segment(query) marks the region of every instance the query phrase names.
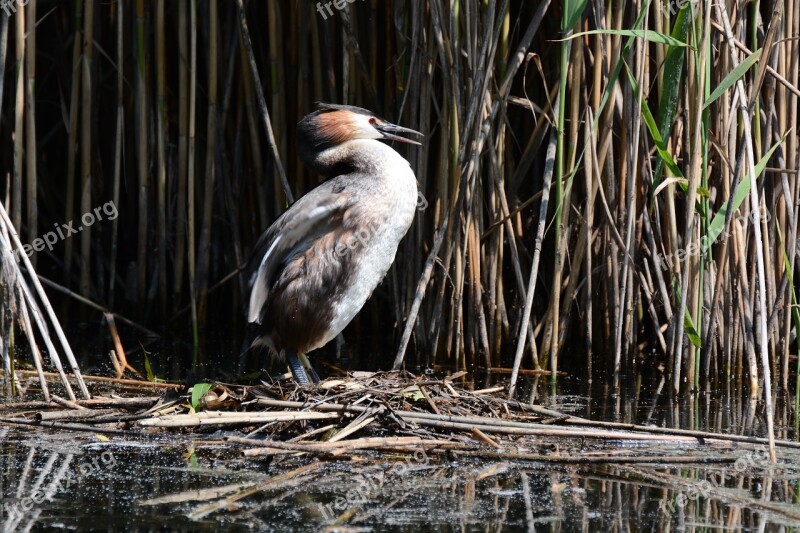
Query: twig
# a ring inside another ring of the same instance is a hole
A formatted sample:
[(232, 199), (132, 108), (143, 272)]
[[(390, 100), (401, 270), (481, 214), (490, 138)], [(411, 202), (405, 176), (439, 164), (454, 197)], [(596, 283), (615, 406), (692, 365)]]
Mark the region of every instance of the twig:
[[(292, 451), (319, 453), (325, 453), (341, 449), (350, 450), (422, 446), (429, 447), (451, 447), (472, 448), (461, 443), (440, 439), (425, 439), (417, 437), (403, 437), (367, 438), (335, 442), (313, 443), (292, 443), (270, 440), (258, 440), (235, 437), (227, 437), (227, 441), (232, 443)], [(249, 455), (247, 449), (244, 455)]]
[(41, 422), (24, 419), (0, 417), (0, 424), (20, 425), (29, 426), (34, 426), (46, 428), (73, 431), (100, 433), (104, 433), (131, 436), (136, 434), (130, 431), (106, 428), (101, 428), (94, 426), (79, 424), (74, 424), (54, 422)]
[(332, 413), (302, 412), (266, 412), (238, 413), (210, 411), (193, 414), (165, 415), (139, 421), (139, 425), (147, 427), (192, 427), (210, 425), (224, 425), (257, 424), (268, 422), (275, 422), (330, 419), (339, 417), (339, 415)]
[(36, 413), (35, 420), (40, 422), (44, 421), (67, 420), (79, 420), (93, 418), (111, 414), (113, 413), (117, 413), (116, 409), (89, 409), (81, 408), (79, 409), (64, 411), (49, 411)]
[(64, 399), (56, 395), (52, 395), (52, 401), (62, 406), (67, 407), (74, 410), (88, 410), (87, 408), (82, 406), (78, 402)]
[(485, 443), (497, 449), (502, 449), (502, 447), (482, 431), (476, 427), (473, 427), (471, 431), (472, 435), (476, 437), (480, 441)]
[(713, 457), (646, 455), (618, 455), (612, 454), (592, 456), (572, 456), (536, 454), (509, 452), (475, 451), (467, 451), (453, 450), (452, 454), (490, 459), (521, 460), (549, 463), (570, 464), (630, 464), (637, 463), (660, 464), (730, 464), (736, 461), (735, 457)]
[[(87, 375), (85, 380), (92, 382), (109, 383), (116, 384), (128, 387), (133, 387), (145, 389), (149, 388), (156, 389), (181, 389), (186, 386), (182, 384), (145, 381), (141, 381), (129, 379), (122, 379), (100, 376)], [(37, 375), (32, 371), (23, 371), (17, 371), (23, 375)], [(45, 377), (55, 377), (59, 374), (44, 372)]]
[[(156, 403), (160, 398), (156, 397), (126, 398), (112, 398), (98, 397), (88, 400), (67, 401), (59, 398), (57, 401), (55, 395), (52, 401), (60, 403), (63, 401), (65, 406), (73, 407), (73, 406), (85, 408), (110, 407), (129, 409), (136, 409), (148, 407)], [(34, 402), (24, 402), (0, 404), (0, 411), (40, 410), (54, 407), (50, 402), (32, 401)]]

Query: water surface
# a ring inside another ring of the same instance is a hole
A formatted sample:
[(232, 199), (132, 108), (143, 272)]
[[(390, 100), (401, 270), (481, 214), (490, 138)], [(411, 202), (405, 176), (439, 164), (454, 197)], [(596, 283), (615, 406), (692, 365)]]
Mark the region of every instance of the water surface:
[[(601, 530), (708, 531), (737, 530), (800, 531), (800, 450), (781, 449), (779, 466), (770, 469), (763, 446), (660, 443), (503, 439), (504, 446), (534, 453), (582, 456), (635, 451), (646, 454), (726, 457), (730, 462), (704, 465), (553, 464), (531, 461), (492, 461), (421, 452), (412, 457), (373, 454), (355, 461), (327, 461), (301, 456), (258, 459), (244, 458), (220, 441), (221, 433), (191, 434), (178, 432), (131, 437), (0, 426), (0, 485), (4, 531), (57, 529), (111, 531), (215, 531), (222, 527), (233, 530), (497, 531), (504, 530), (596, 531)], [(564, 378), (555, 389), (545, 380), (531, 383), (524, 392), (541, 405), (584, 418), (755, 435), (763, 434), (764, 421), (759, 404), (731, 398), (716, 401), (699, 394), (676, 402), (644, 385), (615, 391), (601, 383)], [(789, 408), (783, 407), (776, 423), (781, 437), (795, 439)]]

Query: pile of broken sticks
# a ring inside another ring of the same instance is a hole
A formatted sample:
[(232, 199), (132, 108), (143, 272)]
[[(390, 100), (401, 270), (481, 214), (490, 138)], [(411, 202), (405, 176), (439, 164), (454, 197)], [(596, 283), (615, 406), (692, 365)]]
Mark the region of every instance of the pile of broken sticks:
[[(97, 398), (81, 401), (32, 402), (4, 405), (5, 413), (17, 406), (13, 417), (0, 416), (0, 423), (37, 425), (64, 430), (86, 430), (137, 437), (176, 433), (180, 435), (242, 447), (245, 456), (312, 455), (327, 458), (347, 458), (366, 453), (413, 453), (419, 451), (497, 459), (573, 463), (648, 463), (671, 464), (723, 463), (735, 461), (734, 448), (765, 446), (768, 440), (761, 438), (589, 420), (508, 399), (502, 387), (471, 391), (457, 384), (463, 373), (436, 380), (400, 372), (381, 373), (354, 373), (343, 379), (329, 379), (314, 387), (299, 387), (285, 380), (253, 386), (202, 384), (182, 395), (140, 398)], [(778, 447), (800, 449), (800, 442), (778, 441)], [(641, 445), (621, 447), (602, 444), (637, 441)], [(663, 446), (668, 445), (673, 454), (664, 454)]]

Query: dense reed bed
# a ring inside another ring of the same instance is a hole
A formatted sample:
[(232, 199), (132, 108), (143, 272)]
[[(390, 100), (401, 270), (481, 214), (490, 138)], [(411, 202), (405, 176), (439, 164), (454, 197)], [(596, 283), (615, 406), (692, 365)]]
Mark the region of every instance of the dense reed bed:
[[(140, 325), (122, 335), (129, 349), (137, 346), (142, 328), (186, 340), (193, 348), (181, 368), (209, 360), (209, 332), (221, 332), (239, 348), (243, 334), (244, 279), (238, 270), (259, 234), (295, 199), (318, 182), (295, 156), (294, 125), (320, 101), (361, 105), (427, 135), (422, 148), (402, 149), (416, 171), (425, 200), (390, 275), (346, 335), (347, 344), (382, 357), (380, 365), (446, 365), (466, 369), (513, 367), (512, 389), (520, 368), (554, 372), (565, 366), (608, 367), (614, 376), (643, 367), (662, 368), (674, 391), (733, 389), (756, 395), (765, 382), (789, 391), (795, 378), (791, 330), (800, 322), (794, 286), (798, 236), (797, 123), (800, 2), (566, 2), (507, 0), (367, 0), (326, 4), (307, 1), (220, 1), (30, 2), (0, 16), (2, 190), (13, 224), (29, 244), (72, 221), (83, 229), (32, 254), (40, 276)], [(100, 326), (103, 316), (83, 302), (62, 303), (63, 319), (77, 317)]]

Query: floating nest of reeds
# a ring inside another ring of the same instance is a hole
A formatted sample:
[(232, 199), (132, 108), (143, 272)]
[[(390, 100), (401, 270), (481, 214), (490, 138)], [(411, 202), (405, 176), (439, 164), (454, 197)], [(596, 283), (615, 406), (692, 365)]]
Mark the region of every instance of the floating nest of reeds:
[[(341, 460), (364, 454), (429, 452), (497, 459), (571, 463), (724, 463), (736, 461), (735, 449), (767, 446), (765, 438), (609, 422), (594, 421), (509, 399), (504, 386), (469, 391), (464, 382), (464, 371), (437, 380), (403, 372), (355, 373), (342, 378), (330, 378), (313, 387), (300, 387), (285, 378), (250, 386), (203, 382), (192, 387), (105, 378), (99, 382), (85, 378), (96, 395), (93, 399), (69, 401), (53, 394), (50, 402), (23, 402), (3, 405), (0, 424), (25, 424), (61, 430), (87, 431), (138, 438), (189, 437), (226, 444), (248, 456), (310, 455)], [(139, 395), (124, 398), (110, 392), (110, 388), (130, 391), (138, 386)], [(793, 453), (800, 448), (800, 442), (778, 441), (777, 446)], [(145, 396), (141, 393), (148, 388), (161, 394)], [(640, 444), (622, 446), (617, 443)]]

